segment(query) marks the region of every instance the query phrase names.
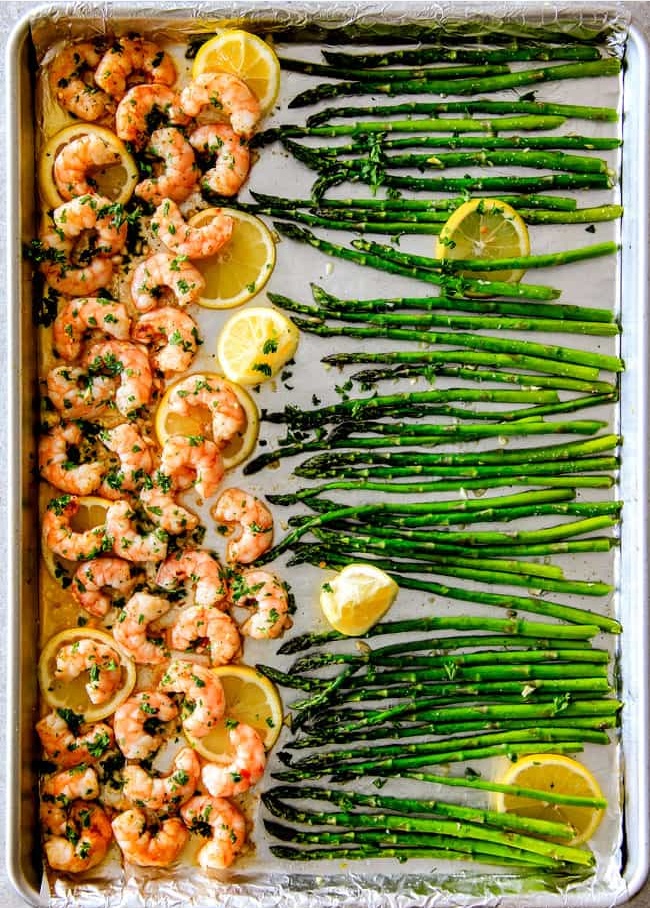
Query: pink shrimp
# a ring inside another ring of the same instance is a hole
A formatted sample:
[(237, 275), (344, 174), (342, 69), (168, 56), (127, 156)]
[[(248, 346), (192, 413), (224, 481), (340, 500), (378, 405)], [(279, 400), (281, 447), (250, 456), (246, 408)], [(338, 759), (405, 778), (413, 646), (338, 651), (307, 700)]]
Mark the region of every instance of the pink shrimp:
[(167, 775), (161, 776), (154, 775), (137, 765), (127, 765), (123, 771), (124, 786), (123, 791), (126, 798), (138, 807), (155, 811), (160, 815), (173, 812), (193, 795), (200, 779), (201, 765), (196, 752), (190, 747), (184, 747), (175, 756), (171, 770)]
[(181, 809), (181, 815), (188, 828), (205, 836), (204, 828), (208, 826), (211, 832), (211, 837), (198, 853), (198, 863), (205, 869), (224, 869), (232, 864), (245, 843), (246, 835), (246, 823), (243, 815), (236, 806), (226, 799), (204, 795), (197, 795), (188, 801)]
[(92, 177), (93, 172), (105, 167), (118, 165), (121, 160), (120, 153), (101, 136), (95, 133), (88, 133), (72, 140), (59, 151), (55, 158), (53, 166), (53, 175), (59, 194), (63, 199), (70, 200), (75, 197), (96, 192), (97, 187)]
[(188, 125), (190, 119), (182, 110), (178, 93), (169, 87), (161, 84), (140, 84), (129, 89), (120, 102), (117, 108), (115, 120), (116, 133), (122, 140), (130, 142), (139, 150), (145, 146), (151, 134), (151, 122), (162, 123), (182, 127)]
[(132, 576), (132, 564), (122, 559), (109, 556), (104, 556), (87, 561), (78, 567), (74, 575), (70, 589), (72, 596), (80, 606), (95, 617), (103, 617), (109, 612), (110, 608), (118, 605), (131, 595), (137, 579)]
[(39, 441), (39, 467), (42, 477), (62, 491), (70, 494), (84, 496), (89, 495), (100, 487), (105, 471), (104, 465), (96, 459), (85, 459), (93, 451), (88, 451), (88, 445), (81, 429), (76, 423), (62, 423), (53, 426)]
[(215, 493), (223, 478), (225, 469), (219, 447), (215, 442), (200, 436), (171, 435), (165, 441), (161, 455), (160, 470), (171, 478), (173, 485), (180, 490), (193, 486), (200, 498), (207, 499)]
[(174, 385), (168, 403), (170, 412), (183, 416), (196, 416), (198, 411), (207, 410), (211, 416), (211, 423), (213, 440), (221, 449), (244, 431), (246, 426), (246, 416), (243, 408), (231, 386), (226, 382), (212, 376), (197, 373), (186, 378)]
[(268, 639), (280, 637), (284, 631), (292, 626), (292, 621), (289, 615), (289, 602), (286, 588), (276, 575), (263, 570), (247, 570), (237, 577), (235, 582), (231, 582), (233, 604), (247, 606), (253, 603), (255, 610), (242, 626), (242, 633), (256, 639)]
[(189, 116), (196, 117), (207, 107), (218, 110), (228, 117), (234, 132), (247, 138), (251, 137), (261, 116), (261, 110), (258, 100), (246, 83), (235, 75), (223, 72), (209, 72), (200, 75), (181, 91), (181, 106)]
[(75, 873), (85, 872), (100, 863), (106, 855), (112, 839), (111, 825), (107, 815), (99, 805), (76, 798), (68, 807), (55, 809), (54, 818), (50, 809), (41, 812), (45, 835), (44, 849), (47, 861), (52, 869), (64, 872)]
[(182, 723), (185, 730), (195, 737), (204, 737), (223, 718), (225, 709), (225, 694), (220, 679), (205, 666), (176, 659), (172, 659), (169, 663), (159, 685), (159, 689), (165, 692), (173, 692), (183, 695)]
[(91, 80), (102, 56), (97, 44), (90, 41), (69, 44), (59, 51), (51, 64), (49, 74), (50, 90), (61, 106), (75, 116), (85, 121), (96, 121), (111, 116), (115, 108), (113, 100), (103, 91), (99, 90)]
[(115, 403), (119, 412), (127, 417), (150, 402), (153, 383), (153, 378), (146, 348), (126, 341), (109, 340), (95, 343), (90, 346), (84, 359), (84, 365), (90, 375), (118, 375), (120, 384), (115, 393)]
[(59, 311), (53, 325), (53, 341), (56, 352), (67, 361), (73, 361), (80, 356), (83, 343), (87, 335), (94, 333), (104, 334), (118, 340), (129, 340), (131, 320), (124, 304), (108, 299), (92, 297), (84, 297), (71, 300)]
[(168, 541), (167, 533), (157, 526), (147, 532), (140, 532), (137, 522), (137, 514), (130, 502), (125, 500), (118, 500), (108, 508), (106, 518), (106, 534), (112, 542), (114, 554), (131, 562), (162, 561), (166, 558)]
[(55, 408), (69, 419), (93, 419), (103, 415), (114, 399), (117, 388), (117, 381), (110, 375), (92, 375), (84, 368), (69, 366), (59, 366), (51, 369), (46, 376), (47, 395)]
[(67, 768), (98, 762), (113, 746), (114, 740), (113, 728), (104, 723), (72, 725), (72, 719), (66, 720), (57, 710), (48, 714), (36, 724), (36, 729), (47, 758), (62, 767)]
[(254, 561), (271, 546), (273, 535), (273, 518), (267, 507), (256, 497), (238, 488), (233, 487), (223, 491), (211, 513), (217, 523), (236, 531), (236, 535), (228, 542), (227, 553), (228, 561), (248, 564)]
[(234, 755), (224, 754), (222, 760), (218, 762), (214, 761), (205, 765), (202, 770), (202, 781), (209, 793), (215, 797), (231, 797), (241, 794), (257, 783), (263, 776), (266, 764), (265, 748), (260, 735), (252, 726), (240, 722), (228, 732), (230, 744), (234, 751)]
[(159, 635), (155, 637), (149, 636), (149, 625), (153, 624), (169, 611), (171, 603), (166, 599), (143, 592), (137, 592), (127, 601), (113, 628), (113, 635), (116, 641), (124, 647), (138, 664), (162, 664), (167, 658), (163, 637)]
[(195, 529), (200, 523), (200, 518), (178, 503), (173, 492), (168, 491), (155, 484), (150, 488), (144, 489), (140, 494), (140, 502), (151, 521), (167, 533), (176, 536)]
[(160, 200), (151, 222), (151, 228), (170, 251), (177, 255), (183, 255), (191, 259), (201, 259), (215, 255), (231, 239), (234, 223), (233, 219), (219, 209), (215, 209), (216, 213), (212, 220), (199, 228), (187, 224), (172, 196)]
[(141, 312), (147, 312), (163, 304), (167, 294), (171, 295), (177, 304), (183, 307), (195, 302), (200, 298), (205, 286), (205, 281), (199, 270), (182, 256), (176, 256), (163, 252), (150, 256), (135, 269), (131, 285), (131, 294), (134, 305)]
[(124, 756), (131, 760), (146, 760), (158, 751), (162, 744), (168, 731), (178, 716), (178, 710), (172, 699), (162, 692), (151, 690), (141, 690), (134, 694), (116, 709), (113, 722), (116, 743)]
[(141, 181), (135, 188), (135, 194), (154, 205), (159, 205), (164, 201), (182, 202), (188, 198), (195, 189), (199, 173), (193, 150), (181, 131), (173, 127), (166, 127), (153, 131), (145, 153), (161, 160), (160, 172)]
[(153, 467), (152, 447), (132, 423), (122, 423), (111, 429), (102, 430), (99, 436), (101, 442), (109, 451), (117, 456), (120, 465), (108, 470), (101, 487), (102, 496), (112, 499), (119, 498), (123, 491), (134, 491), (140, 488), (147, 479)]
[(100, 59), (95, 72), (95, 82), (99, 88), (118, 101), (125, 95), (130, 81), (136, 82), (159, 83), (170, 86), (174, 84), (177, 75), (175, 65), (171, 56), (156, 44), (139, 37), (120, 37)]
[(201, 154), (215, 159), (213, 166), (204, 173), (200, 181), (201, 187), (222, 196), (232, 196), (236, 195), (246, 179), (250, 168), (250, 152), (245, 139), (234, 132), (232, 128), (225, 124), (207, 124), (198, 128), (190, 135), (189, 140), (194, 149)]
[(88, 673), (88, 680), (84, 686), (89, 699), (95, 706), (109, 701), (122, 682), (121, 658), (116, 650), (89, 638), (83, 638), (63, 646), (57, 651), (55, 668), (53, 674), (55, 679), (70, 682), (83, 674)]
[(190, 593), (188, 587), (194, 589), (194, 604), (207, 607), (216, 606), (224, 608), (227, 590), (218, 560), (215, 555), (206, 550), (187, 549), (181, 552), (170, 555), (160, 567), (156, 577), (157, 585), (168, 591), (176, 591), (185, 582), (186, 595)]
[(178, 859), (188, 839), (188, 832), (182, 821), (177, 817), (172, 817), (159, 821), (136, 807), (116, 815), (112, 822), (113, 833), (126, 861), (141, 867), (168, 867)]
[(137, 342), (153, 346), (154, 351), (151, 355), (152, 362), (161, 373), (166, 374), (186, 371), (190, 366), (201, 341), (197, 324), (191, 316), (173, 307), (165, 306), (141, 315), (133, 326), (132, 337)]
[(42, 523), (43, 543), (53, 552), (63, 558), (73, 561), (88, 560), (107, 550), (109, 543), (106, 524), (94, 527), (81, 533), (72, 529), (71, 522), (80, 509), (79, 498), (71, 495), (64, 495), (49, 502)]
[(196, 651), (200, 652), (206, 643), (208, 647), (211, 665), (226, 665), (238, 658), (241, 654), (241, 638), (235, 621), (226, 613), (215, 607), (196, 605), (184, 608), (169, 632), (168, 641), (171, 650), (188, 651), (197, 643)]

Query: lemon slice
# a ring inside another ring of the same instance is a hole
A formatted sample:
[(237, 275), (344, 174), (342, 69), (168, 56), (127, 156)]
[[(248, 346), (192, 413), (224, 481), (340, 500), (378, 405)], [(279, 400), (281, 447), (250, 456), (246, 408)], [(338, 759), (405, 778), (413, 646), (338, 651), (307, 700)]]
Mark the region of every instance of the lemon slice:
[(168, 387), (157, 409), (155, 419), (155, 432), (161, 448), (171, 434), (180, 434), (191, 436), (201, 435), (210, 438), (212, 434), (211, 425), (211, 415), (207, 408), (196, 407), (190, 417), (175, 413), (170, 410), (169, 401), (177, 384), (190, 378), (202, 381), (217, 383), (228, 386), (236, 396), (245, 413), (246, 423), (244, 430), (233, 439), (221, 452), (225, 469), (231, 469), (247, 458), (255, 446), (259, 429), (259, 416), (257, 406), (247, 391), (242, 387), (218, 374), (205, 372), (184, 377)]
[(224, 374), (233, 381), (246, 385), (255, 385), (273, 377), (295, 354), (299, 338), (299, 332), (295, 325), (277, 310), (267, 307), (254, 307), (241, 310), (230, 317), (221, 330), (217, 344), (217, 355)]
[(232, 235), (228, 243), (214, 256), (193, 262), (204, 277), (206, 284), (203, 295), (198, 301), (204, 308), (221, 309), (232, 308), (243, 303), (260, 292), (266, 284), (274, 269), (276, 257), (275, 245), (272, 234), (260, 219), (245, 212), (227, 208), (209, 208), (199, 212), (188, 221), (191, 226), (200, 227), (210, 222), (217, 212), (223, 212), (233, 219), (234, 223)]
[[(533, 754), (522, 757), (510, 766), (499, 782), (558, 794), (592, 798), (603, 798), (601, 788), (592, 773), (582, 764), (564, 755), (548, 754)], [(570, 825), (576, 834), (568, 844), (579, 845), (592, 837), (604, 815), (604, 809), (558, 804), (499, 792), (495, 799), (495, 806), (499, 810), (527, 817), (554, 821)], [(561, 842), (566, 840), (556, 839)]]
[(40, 155), (38, 165), (38, 179), (40, 192), (47, 207), (56, 207), (65, 201), (58, 189), (53, 172), (54, 162), (59, 152), (73, 140), (89, 135), (93, 135), (100, 139), (119, 156), (120, 162), (93, 170), (92, 177), (96, 184), (96, 193), (114, 202), (124, 204), (129, 200), (139, 179), (136, 163), (124, 144), (115, 134), (108, 129), (87, 123), (76, 123), (63, 129), (49, 139)]
[[(472, 199), (459, 207), (444, 224), (438, 237), (435, 255), (440, 259), (497, 259), (524, 256), (530, 254), (530, 240), (526, 224), (512, 207), (497, 199)], [(470, 271), (462, 272), (466, 277), (496, 281), (518, 282), (524, 274), (524, 270), (508, 270), (504, 271)]]
[(238, 29), (224, 29), (201, 46), (195, 58), (192, 70), (192, 79), (206, 72), (226, 72), (235, 74), (245, 82), (258, 99), (263, 114), (268, 113), (275, 102), (279, 92), (280, 82), (280, 65), (276, 54), (266, 42), (254, 34)]
[[(103, 719), (112, 714), (128, 697), (133, 689), (136, 679), (136, 671), (135, 664), (129, 655), (111, 635), (101, 630), (89, 628), (69, 628), (58, 633), (47, 642), (40, 656), (38, 667), (38, 678), (42, 695), (49, 706), (55, 709), (70, 709), (75, 713), (83, 716), (86, 721), (93, 722)], [(110, 699), (100, 704), (92, 704), (84, 687), (89, 678), (89, 671), (84, 671), (73, 681), (57, 679), (54, 674), (57, 654), (63, 646), (75, 643), (85, 639), (94, 640), (109, 647), (117, 656), (121, 671), (120, 683)]]
[(350, 636), (358, 636), (365, 633), (382, 618), (397, 596), (398, 587), (394, 580), (381, 570), (371, 564), (363, 563), (352, 563), (343, 568), (336, 576), (321, 585), (320, 594), (320, 605), (325, 617), (331, 626), (340, 633)]
[[(78, 498), (79, 508), (77, 513), (71, 520), (71, 527), (74, 531), (83, 532), (103, 525), (106, 520), (106, 511), (113, 502), (98, 496), (83, 496)], [(56, 554), (43, 542), (42, 547), (42, 555), (46, 566), (52, 578), (58, 582), (70, 577), (77, 569), (79, 563), (62, 557)], [(56, 497), (61, 493), (56, 493), (49, 496), (50, 499)]]
[(283, 721), (282, 703), (275, 685), (266, 677), (250, 666), (238, 664), (217, 667), (212, 670), (219, 678), (224, 688), (226, 703), (226, 718), (212, 729), (207, 735), (199, 739), (185, 733), (190, 743), (200, 754), (209, 760), (230, 751), (228, 720), (233, 720), (250, 725), (258, 731), (267, 750), (271, 748), (279, 736)]

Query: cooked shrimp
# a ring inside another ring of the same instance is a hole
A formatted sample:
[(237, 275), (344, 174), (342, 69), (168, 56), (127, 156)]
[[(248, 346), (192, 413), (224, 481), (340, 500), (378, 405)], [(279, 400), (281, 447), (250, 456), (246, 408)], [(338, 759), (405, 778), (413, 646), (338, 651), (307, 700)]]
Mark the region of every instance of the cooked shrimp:
[(202, 781), (209, 793), (216, 797), (231, 797), (241, 794), (257, 783), (262, 778), (266, 763), (266, 756), (263, 742), (259, 734), (252, 726), (240, 722), (228, 732), (230, 744), (234, 750), (234, 757), (224, 753), (223, 761), (207, 763), (202, 769)]
[(76, 799), (66, 811), (64, 834), (51, 834), (47, 824), (48, 811), (41, 815), (45, 822), (45, 840), (44, 847), (46, 859), (52, 869), (64, 872), (75, 873), (84, 872), (100, 863), (105, 857), (112, 839), (111, 825), (107, 815), (99, 805)]
[(57, 710), (48, 714), (36, 724), (36, 729), (47, 758), (65, 768), (77, 766), (83, 763), (95, 763), (111, 749), (114, 741), (113, 730), (106, 723), (97, 723), (92, 726), (72, 724), (72, 716), (67, 721)]
[(53, 226), (58, 235), (67, 242), (67, 248), (72, 252), (76, 241), (92, 232), (90, 249), (94, 254), (102, 256), (111, 256), (119, 254), (123, 249), (126, 241), (127, 225), (110, 200), (100, 195), (89, 193), (74, 198), (62, 204), (53, 210), (51, 216)]
[(126, 241), (127, 224), (108, 199), (98, 195), (86, 194), (72, 199), (55, 208), (45, 221), (45, 225), (40, 235), (40, 240), (45, 252), (45, 259), (41, 265), (41, 269), (47, 281), (58, 291), (77, 297), (88, 297), (100, 288), (108, 286), (113, 276), (113, 257), (122, 252)]
[(191, 831), (195, 831), (204, 836), (206, 825), (211, 831), (210, 840), (199, 851), (197, 857), (200, 866), (206, 869), (222, 869), (231, 865), (242, 848), (246, 838), (246, 823), (243, 815), (236, 806), (226, 799), (204, 795), (199, 795), (194, 797), (181, 808), (182, 818)]
[(225, 707), (225, 694), (220, 680), (205, 666), (180, 660), (171, 660), (158, 686), (162, 691), (182, 694), (184, 698), (182, 712), (183, 727), (194, 737), (204, 737), (224, 715)]
[(171, 435), (166, 439), (162, 449), (160, 467), (161, 471), (169, 476), (175, 488), (186, 489), (193, 485), (200, 498), (207, 499), (215, 493), (223, 478), (225, 470), (219, 446), (215, 442), (200, 436)]
[(97, 185), (91, 174), (104, 167), (119, 164), (121, 160), (120, 154), (102, 137), (92, 132), (72, 140), (59, 151), (55, 158), (53, 166), (53, 175), (60, 196), (67, 200), (97, 191)]
[(261, 110), (258, 100), (246, 83), (234, 74), (220, 72), (213, 72), (200, 75), (189, 83), (181, 92), (181, 106), (190, 117), (197, 117), (206, 106), (217, 110), (227, 116), (234, 132), (247, 138), (251, 137), (261, 116)]
[(130, 423), (123, 423), (111, 429), (103, 430), (99, 437), (103, 445), (119, 459), (119, 468), (109, 469), (101, 487), (101, 494), (105, 497), (113, 499), (119, 497), (122, 491), (133, 491), (138, 489), (147, 478), (153, 467), (153, 458), (150, 445), (142, 436), (140, 432)]
[(134, 272), (131, 287), (131, 296), (136, 309), (142, 312), (146, 312), (157, 307), (164, 302), (166, 294), (171, 295), (177, 304), (183, 307), (195, 302), (200, 298), (205, 286), (205, 281), (199, 270), (182, 256), (176, 256), (163, 252), (151, 256), (137, 266)]
[(126, 308), (123, 304), (109, 299), (93, 297), (71, 299), (59, 312), (53, 324), (53, 341), (55, 350), (65, 361), (72, 361), (80, 357), (83, 342), (89, 334), (97, 332), (119, 340), (129, 340), (131, 322)]
[(103, 414), (112, 402), (117, 388), (117, 381), (110, 376), (92, 375), (83, 368), (70, 366), (58, 366), (49, 371), (46, 378), (47, 394), (54, 407), (70, 419), (88, 419), (95, 418)]
[(278, 638), (284, 631), (292, 626), (292, 621), (288, 613), (289, 603), (285, 585), (274, 574), (261, 570), (249, 570), (242, 573), (237, 579), (236, 583), (231, 583), (231, 587), (234, 604), (246, 606), (252, 603), (255, 607), (254, 614), (241, 626), (242, 633), (256, 639)]
[(188, 831), (182, 821), (177, 817), (168, 818), (161, 821), (148, 816), (137, 807), (121, 813), (112, 820), (113, 833), (126, 861), (142, 867), (166, 867), (174, 863), (180, 855), (189, 837)]
[(103, 91), (99, 90), (91, 80), (102, 56), (97, 46), (92, 41), (69, 44), (59, 51), (51, 65), (49, 75), (51, 91), (61, 105), (74, 116), (86, 121), (96, 121), (113, 113), (115, 106), (111, 98)]
[(140, 495), (140, 501), (145, 511), (152, 521), (163, 530), (172, 535), (178, 535), (195, 529), (200, 523), (199, 517), (188, 510), (178, 503), (173, 493), (166, 491), (155, 484), (152, 488), (144, 489)]
[(237, 436), (244, 432), (246, 425), (246, 416), (244, 410), (232, 388), (227, 383), (201, 375), (192, 375), (176, 384), (170, 396), (168, 405), (170, 412), (185, 416), (195, 416), (198, 409), (207, 409), (211, 415), (211, 421), (213, 440), (219, 447), (224, 447)]
[(173, 197), (168, 197), (160, 200), (151, 222), (151, 228), (170, 251), (177, 255), (186, 256), (190, 259), (201, 259), (215, 255), (231, 239), (234, 222), (230, 216), (226, 215), (219, 209), (215, 209), (216, 213), (213, 219), (202, 227), (193, 227), (186, 223)]
[(171, 56), (155, 43), (145, 40), (141, 37), (120, 37), (100, 59), (95, 72), (95, 81), (98, 87), (118, 101), (125, 95), (129, 82), (159, 83), (170, 86), (176, 81), (176, 68)]
[(205, 172), (200, 181), (201, 188), (223, 196), (235, 196), (248, 176), (250, 165), (250, 152), (245, 139), (234, 132), (232, 128), (225, 124), (206, 124), (198, 128), (190, 135), (189, 140), (194, 149), (201, 154), (215, 159), (214, 166)]
[(133, 327), (131, 336), (137, 342), (153, 346), (154, 350), (150, 355), (153, 363), (157, 369), (165, 375), (185, 371), (189, 368), (201, 341), (197, 324), (191, 316), (173, 307), (165, 306), (139, 316)]
[(178, 709), (170, 697), (158, 691), (143, 690), (134, 694), (116, 709), (113, 723), (116, 742), (123, 755), (128, 759), (145, 760), (152, 756), (162, 745), (170, 724), (178, 717)]
[(57, 651), (54, 679), (70, 682), (87, 671), (90, 679), (85, 683), (85, 690), (91, 702), (97, 705), (104, 703), (110, 699), (121, 684), (122, 674), (120, 655), (113, 649), (92, 639), (85, 638), (63, 646)]
[(184, 608), (175, 623), (170, 629), (168, 639), (170, 650), (188, 651), (197, 643), (196, 651), (200, 651), (206, 643), (208, 645), (211, 665), (226, 665), (241, 656), (241, 638), (235, 621), (226, 613), (215, 607), (195, 605)]
[(82, 532), (73, 531), (71, 521), (78, 512), (80, 505), (77, 496), (63, 495), (49, 502), (42, 522), (43, 543), (55, 554), (72, 561), (88, 560), (107, 550), (110, 544), (107, 534), (107, 525), (101, 525)]
[(145, 150), (146, 154), (161, 159), (160, 172), (139, 182), (134, 189), (136, 195), (154, 205), (160, 205), (164, 199), (182, 203), (195, 189), (199, 173), (193, 150), (181, 131), (173, 127), (165, 127), (154, 131)]
[(95, 343), (90, 346), (84, 359), (84, 363), (90, 375), (94, 376), (99, 374), (118, 375), (120, 383), (115, 393), (115, 403), (120, 413), (127, 416), (149, 403), (152, 391), (153, 377), (146, 349), (138, 345), (125, 341), (108, 340)]
[(139, 150), (148, 142), (152, 130), (162, 125), (187, 126), (190, 120), (180, 106), (180, 98), (177, 92), (166, 85), (158, 84), (140, 84), (129, 89), (118, 105), (115, 118), (116, 134), (123, 140), (131, 143)]
[(130, 562), (163, 561), (167, 553), (167, 533), (158, 527), (146, 532), (139, 532), (136, 522), (137, 515), (130, 503), (125, 500), (118, 500), (108, 508), (106, 518), (106, 533), (112, 541), (114, 553)]
[(228, 593), (217, 557), (207, 550), (197, 550), (187, 549), (169, 556), (159, 568), (156, 578), (156, 584), (166, 590), (177, 591), (184, 582), (187, 596), (192, 588), (194, 592), (194, 604), (207, 607), (214, 606), (225, 607), (224, 599)]
[(92, 767), (80, 765), (73, 768), (57, 772), (47, 777), (41, 787), (41, 796), (44, 801), (55, 802), (63, 806), (75, 799), (93, 800), (99, 796), (99, 783), (97, 773)]
[(114, 637), (133, 657), (137, 664), (161, 664), (167, 657), (163, 637), (154, 638), (148, 637), (149, 625), (157, 621), (172, 607), (169, 601), (161, 597), (151, 595), (145, 592), (137, 592), (127, 602), (113, 628)]
[(83, 461), (87, 446), (84, 434), (77, 424), (71, 422), (54, 425), (41, 438), (39, 444), (39, 467), (42, 477), (62, 491), (70, 494), (85, 496), (98, 489), (102, 481), (105, 470), (104, 465), (96, 459)]
[(94, 293), (110, 284), (113, 278), (113, 263), (110, 258), (98, 255), (86, 264), (73, 264), (68, 257), (70, 251), (69, 244), (52, 230), (46, 237), (41, 235), (41, 240), (45, 242), (48, 248), (53, 251), (53, 261), (45, 261), (39, 266), (45, 279), (56, 291), (76, 297), (84, 297)]
[(237, 535), (229, 541), (227, 548), (227, 561), (247, 564), (253, 562), (271, 546), (273, 534), (273, 519), (271, 513), (258, 498), (240, 489), (232, 487), (223, 492), (211, 512), (215, 520), (226, 527), (237, 530)]
[(201, 765), (196, 752), (190, 747), (184, 747), (175, 756), (170, 773), (164, 776), (155, 776), (139, 765), (129, 765), (123, 770), (124, 786), (123, 793), (135, 806), (153, 811), (169, 813), (173, 812), (193, 795), (200, 779)]
[(70, 589), (72, 596), (80, 606), (95, 617), (103, 617), (109, 612), (110, 608), (119, 604), (132, 593), (137, 579), (132, 576), (130, 563), (118, 557), (105, 556), (93, 559), (82, 564), (75, 572)]

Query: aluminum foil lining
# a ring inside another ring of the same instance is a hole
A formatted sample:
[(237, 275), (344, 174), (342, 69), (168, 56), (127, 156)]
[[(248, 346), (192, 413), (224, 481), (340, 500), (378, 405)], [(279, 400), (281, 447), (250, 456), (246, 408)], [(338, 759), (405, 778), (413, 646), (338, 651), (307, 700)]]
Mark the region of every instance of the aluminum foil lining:
[[(282, 905), (286, 908), (323, 908), (334, 905), (344, 908), (432, 908), (443, 905), (464, 908), (520, 904), (523, 896), (528, 906), (616, 904), (625, 894), (625, 882), (619, 873), (621, 840), (615, 837), (609, 854), (604, 856), (599, 873), (589, 882), (564, 876), (557, 883), (527, 879), (523, 874), (483, 868), (456, 870), (431, 865), (414, 871), (393, 863), (368, 876), (352, 861), (342, 868), (337, 864), (320, 873), (277, 873), (267, 861), (264, 871), (237, 869), (221, 876), (204, 874), (195, 866), (182, 866), (173, 872), (122, 868), (115, 861), (107, 873), (104, 864), (80, 881), (61, 878), (43, 883), (42, 900), (54, 908), (131, 908), (137, 906), (250, 908)], [(226, 26), (243, 26), (258, 33), (272, 33), (277, 41), (343, 44), (372, 37), (378, 45), (389, 44), (396, 28), (407, 38), (414, 27), (421, 37), (423, 24), (430, 26), (432, 37), (478, 36), (495, 30), (516, 37), (534, 37), (552, 41), (560, 36), (595, 40), (611, 54), (623, 57), (630, 13), (619, 4), (567, 5), (500, 3), (290, 3), (280, 9), (261, 0), (251, 3), (150, 4), (136, 7), (129, 4), (59, 4), (43, 7), (34, 14), (31, 32), (38, 62), (43, 61), (54, 44), (72, 38), (112, 32), (140, 31), (159, 40), (183, 40)], [(309, 259), (308, 276), (313, 276), (315, 260), (324, 274), (326, 259)], [(259, 842), (264, 837), (259, 819), (253, 837)], [(246, 662), (269, 661), (261, 655), (256, 659), (247, 649)]]

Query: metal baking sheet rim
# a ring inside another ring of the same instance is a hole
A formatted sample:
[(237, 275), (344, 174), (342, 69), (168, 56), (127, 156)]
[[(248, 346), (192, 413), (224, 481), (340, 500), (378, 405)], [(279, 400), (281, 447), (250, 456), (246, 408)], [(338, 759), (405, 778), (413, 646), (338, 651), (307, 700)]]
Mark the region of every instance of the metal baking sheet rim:
[[(621, 728), (624, 796), (624, 889), (601, 893), (587, 902), (581, 892), (545, 893), (545, 908), (560, 904), (569, 908), (598, 908), (625, 903), (641, 889), (650, 871), (650, 740), (648, 610), (648, 554), (649, 436), (648, 361), (650, 356), (648, 330), (648, 205), (649, 179), (648, 166), (650, 125), (648, 116), (650, 67), (648, 46), (642, 33), (632, 24), (627, 43), (623, 106), (622, 200), (625, 210), (621, 231), (620, 295), (625, 311), (624, 323), (637, 327), (622, 335), (622, 354), (626, 364), (621, 391), (620, 429), (626, 441), (620, 480), (620, 494), (625, 503), (618, 582), (627, 595), (619, 598), (621, 620), (625, 629), (619, 659), (624, 705)], [(7, 184), (7, 212), (8, 397), (7, 406), (9, 431), (8, 464), (7, 539), (15, 545), (7, 567), (8, 656), (6, 682), (7, 697), (6, 862), (8, 876), (17, 893), (29, 904), (45, 905), (38, 882), (29, 879), (24, 843), (26, 790), (22, 708), (27, 680), (34, 689), (36, 681), (24, 673), (25, 629), (21, 621), (21, 601), (26, 581), (21, 558), (30, 511), (25, 495), (29, 482), (24, 446), (25, 410), (33, 403), (24, 380), (22, 355), (28, 347), (24, 335), (29, 318), (21, 315), (24, 272), (19, 214), (25, 218), (20, 149), (25, 77), (20, 67), (26, 56), (30, 24), (38, 8), (20, 21), (7, 41), (5, 98), (9, 121), (6, 136)], [(328, 898), (323, 878), (312, 878), (317, 888), (303, 885), (292, 893), (294, 906), (324, 904), (317, 892)], [(381, 905), (381, 892), (356, 889), (354, 905), (362, 894), (373, 899), (364, 903)], [(519, 896), (494, 897), (500, 906), (519, 905)], [(434, 899), (437, 906), (445, 905), (443, 892)], [(36, 830), (26, 829), (36, 839)]]

